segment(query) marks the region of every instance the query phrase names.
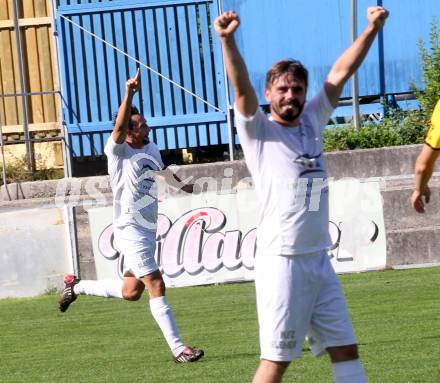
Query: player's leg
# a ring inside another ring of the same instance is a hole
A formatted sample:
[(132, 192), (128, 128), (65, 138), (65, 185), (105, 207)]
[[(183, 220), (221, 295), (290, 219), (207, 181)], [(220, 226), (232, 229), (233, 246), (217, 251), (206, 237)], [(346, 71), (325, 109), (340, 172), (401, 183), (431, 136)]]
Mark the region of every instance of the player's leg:
[(165, 296), (165, 284), (160, 271), (157, 268), (156, 270), (142, 277), (141, 279), (148, 291), (150, 299), (149, 303), (151, 312), (155, 320), (159, 326), (172, 353), (176, 363), (181, 363), (194, 362), (201, 358), (204, 354), (202, 350), (194, 349), (186, 346), (183, 342), (172, 311)]
[[(72, 274), (65, 277), (65, 287), (59, 299), (59, 309), (63, 312), (67, 310), (71, 303), (75, 301), (80, 294), (107, 297), (112, 297), (123, 298), (127, 300), (136, 300), (140, 298), (144, 289), (143, 283), (138, 280), (132, 272), (124, 272), (124, 281), (118, 278), (101, 280), (81, 280)], [(116, 241), (123, 254), (125, 254), (125, 264), (136, 264), (136, 262), (142, 262), (142, 257), (138, 254), (143, 254), (145, 248), (149, 249), (154, 241), (154, 234), (149, 237), (147, 242), (127, 239), (118, 237)], [(123, 268), (127, 271), (127, 266)], [(150, 269), (146, 268), (146, 273)]]
[(290, 362), (278, 362), (270, 361), (262, 359), (260, 362), (254, 377), (252, 383), (278, 383), (282, 381), (282, 378)]
[[(157, 264), (154, 258), (155, 246), (155, 234), (147, 235), (140, 233), (137, 239), (128, 240), (124, 239), (118, 241), (119, 246), (123, 245), (124, 255), (124, 267), (128, 270), (124, 277), (124, 293), (127, 297), (138, 298), (144, 289), (148, 291), (150, 299), (150, 309), (153, 316), (160, 328), (174, 356), (180, 354), (185, 348), (171, 310), (165, 298), (165, 285)], [(139, 290), (139, 282), (142, 286)]]
[(73, 275), (66, 275), (64, 282), (65, 286), (59, 298), (59, 310), (64, 313), (68, 308), (77, 298), (77, 296), (82, 294), (105, 297), (113, 297), (122, 298), (122, 287), (123, 283), (121, 279), (117, 278), (100, 280), (82, 280)]
[(122, 295), (123, 299), (130, 301), (136, 301), (140, 299), (145, 289), (144, 283), (137, 278), (131, 271), (125, 271), (124, 276), (122, 288)]
[(316, 296), (319, 290), (315, 285), (309, 283), (310, 279), (308, 263), (313, 261), (313, 256), (269, 256), (257, 252), (255, 264), (255, 280), (261, 354), (259, 366), (254, 376), (253, 383), (266, 382), (275, 383), (280, 382), (291, 360), (300, 356), (305, 336), (309, 326)]
[(352, 345), (348, 345), (329, 347), (328, 346), (327, 351), (329, 354), (330, 358), (333, 364), (334, 363), (344, 362), (346, 361), (358, 359), (359, 357), (357, 344), (350, 344)]
[[(147, 289), (150, 298), (149, 304), (152, 315), (159, 326), (172, 352), (175, 362), (180, 363), (193, 362), (199, 359), (203, 356), (203, 351), (186, 347), (181, 338), (174, 316), (165, 296), (165, 284), (154, 257), (155, 249), (155, 233), (146, 233), (141, 231), (135, 240), (119, 240), (118, 244), (123, 246), (125, 267), (135, 278), (130, 277), (127, 273), (124, 279), (124, 293), (134, 298), (138, 298), (144, 289)], [(136, 281), (142, 283), (142, 287)]]
[(323, 276), (323, 283), (312, 315), (311, 328), (308, 335), (308, 340), (312, 351), (317, 357), (328, 353), (331, 359), (334, 378), (336, 383), (363, 383), (367, 381), (366, 377), (359, 358), (356, 339), (342, 288), (326, 254), (323, 254), (321, 272)]
[(327, 348), (327, 352), (328, 352), (332, 362), (332, 368), (334, 377), (336, 383), (363, 383), (367, 382), (366, 376), (360, 361), (356, 344), (349, 345)]

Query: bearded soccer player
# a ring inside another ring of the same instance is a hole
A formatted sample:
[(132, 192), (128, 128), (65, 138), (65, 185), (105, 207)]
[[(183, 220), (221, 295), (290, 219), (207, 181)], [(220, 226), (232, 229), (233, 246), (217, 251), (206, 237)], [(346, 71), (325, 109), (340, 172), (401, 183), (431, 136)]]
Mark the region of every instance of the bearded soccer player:
[(235, 103), (234, 108), (237, 130), (249, 170), (252, 176), (262, 207), (257, 235), (257, 252), (255, 262), (255, 279), (261, 355), (260, 363), (253, 379), (254, 383), (279, 383), (290, 362), (301, 355), (303, 342), (307, 336), (312, 352), (317, 356), (329, 354), (332, 364), (334, 380), (338, 383), (366, 383), (365, 373), (359, 359), (357, 343), (342, 289), (327, 254), (327, 249), (331, 244), (328, 228), (329, 224), (327, 174), (323, 150), (322, 132), (336, 106), (345, 83), (361, 64), (378, 32), (384, 25), (388, 12), (382, 7), (370, 7), (367, 13), (368, 25), (355, 41), (335, 62), (318, 94), (307, 102), (308, 72), (298, 60), (284, 60), (277, 63), (267, 72), (265, 98), (270, 105), (271, 117), (267, 117), (259, 107), (255, 91), (251, 84), (245, 63), (236, 46), (234, 35), (240, 23), (238, 15), (230, 10), (215, 19), (215, 29), (221, 41), (227, 73), (234, 92)]

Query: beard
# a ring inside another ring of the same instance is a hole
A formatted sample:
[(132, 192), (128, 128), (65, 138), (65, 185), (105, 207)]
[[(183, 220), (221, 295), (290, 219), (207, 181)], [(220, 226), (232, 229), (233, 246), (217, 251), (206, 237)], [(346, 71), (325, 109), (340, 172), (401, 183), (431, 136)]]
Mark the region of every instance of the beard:
[(295, 106), (297, 110), (295, 114), (294, 110), (289, 108), (287, 111), (281, 112), (281, 109), (278, 114), (284, 121), (291, 122), (295, 120), (299, 117), (303, 110), (305, 102), (301, 104), (298, 100), (294, 100), (288, 105), (292, 105)]

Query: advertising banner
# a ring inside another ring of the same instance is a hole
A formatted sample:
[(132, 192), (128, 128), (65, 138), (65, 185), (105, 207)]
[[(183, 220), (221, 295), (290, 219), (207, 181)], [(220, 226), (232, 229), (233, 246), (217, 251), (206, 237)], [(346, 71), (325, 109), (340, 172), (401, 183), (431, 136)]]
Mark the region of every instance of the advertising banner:
[[(252, 280), (256, 243), (256, 232), (259, 216), (259, 204), (255, 189), (242, 189), (233, 192), (223, 193), (209, 192), (197, 194), (181, 195), (166, 199), (159, 203), (159, 214), (157, 226), (157, 243), (155, 257), (168, 287), (173, 287)], [(384, 268), (386, 264), (385, 232), (381, 196), (378, 182), (362, 182), (352, 179), (329, 182), (330, 214), (329, 229), (333, 244), (328, 253), (336, 272), (357, 272)], [(117, 250), (113, 240), (112, 219), (112, 207), (88, 209), (96, 268), (98, 279), (122, 277), (123, 263), (123, 255)]]

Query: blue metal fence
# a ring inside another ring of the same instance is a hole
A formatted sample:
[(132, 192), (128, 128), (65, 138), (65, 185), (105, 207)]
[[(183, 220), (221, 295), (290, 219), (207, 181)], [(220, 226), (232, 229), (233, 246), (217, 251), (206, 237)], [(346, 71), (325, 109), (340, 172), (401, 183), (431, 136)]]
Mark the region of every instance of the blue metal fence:
[[(267, 70), (273, 63), (283, 58), (291, 57), (301, 60), (310, 71), (309, 96), (315, 94), (320, 88), (332, 64), (343, 51), (350, 45), (351, 31), (351, 0), (257, 0), (253, 1), (231, 0), (222, 0), (223, 10), (234, 9), (241, 16), (241, 25), (236, 34), (237, 45), (242, 53), (249, 69), (251, 80), (256, 89), (261, 104), (265, 103), (263, 95), (265, 76)], [(359, 96), (408, 92), (413, 81), (421, 87), (419, 54), (417, 42), (420, 38), (428, 43), (432, 20), (440, 21), (440, 0), (357, 0), (358, 17), (358, 34), (364, 29), (367, 23), (366, 14), (367, 7), (382, 3), (390, 12), (390, 16), (383, 31), (383, 53), (379, 48), (380, 38), (376, 39), (359, 71)], [(350, 81), (344, 88), (342, 97), (350, 97)]]
[[(100, 140), (92, 139), (101, 133), (112, 130), (112, 116), (116, 112), (124, 94), (126, 80), (134, 75), (139, 64), (120, 52), (124, 52), (154, 70), (149, 70), (141, 66), (141, 90), (133, 100), (153, 128), (153, 138), (162, 150), (228, 143), (224, 77), (220, 48), (211, 35), (211, 25), (218, 12), (217, 0), (203, 1), (146, 1), (132, 0), (99, 2), (58, 0), (57, 19), (60, 44), (65, 117), (68, 131), (71, 135), (73, 156), (91, 156), (95, 153), (102, 154)], [(197, 98), (171, 83), (168, 78), (198, 96)], [(121, 51), (116, 51), (110, 44)]]
[[(111, 128), (112, 113), (116, 112), (124, 92), (126, 79), (134, 75), (138, 64), (80, 28), (86, 29), (194, 93), (214, 107), (209, 106), (146, 68), (141, 68), (142, 89), (134, 100), (153, 128), (153, 138), (161, 149), (197, 147), (228, 143), (227, 106), (221, 50), (217, 36), (213, 36), (212, 23), (218, 12), (217, 0), (57, 0), (57, 27), (59, 36), (65, 119), (72, 143), (73, 155), (78, 157), (102, 155), (102, 143)], [(222, 0), (223, 9), (235, 9), (240, 15), (242, 24), (236, 34), (237, 43), (247, 64), (252, 82), (263, 105), (265, 72), (274, 62), (286, 57), (298, 58), (310, 69), (309, 96), (317, 92), (334, 61), (350, 43), (350, 0)], [(417, 44), (418, 38), (428, 42), (431, 24), (435, 17), (440, 20), (439, 0), (419, 0), (358, 0), (358, 30), (362, 31), (366, 24), (366, 10), (369, 5), (382, 4), (390, 10), (391, 15), (383, 32), (375, 42), (359, 71), (359, 95), (373, 98), (377, 95), (409, 92), (412, 81), (421, 86), (419, 55)], [(344, 89), (342, 97), (350, 97), (350, 82)]]

